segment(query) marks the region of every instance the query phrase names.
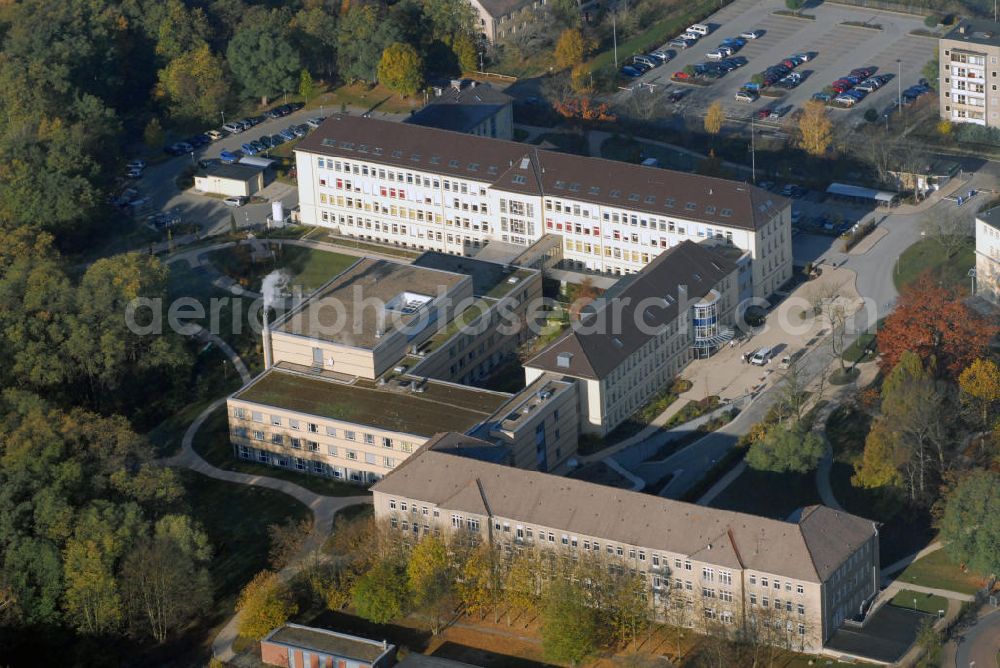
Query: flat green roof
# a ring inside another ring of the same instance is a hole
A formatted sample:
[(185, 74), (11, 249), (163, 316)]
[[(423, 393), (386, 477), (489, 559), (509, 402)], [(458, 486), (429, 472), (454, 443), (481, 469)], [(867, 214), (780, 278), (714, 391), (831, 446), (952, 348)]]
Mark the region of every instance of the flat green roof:
[(326, 418), (365, 425), (375, 428), (430, 437), (436, 433), (450, 431), (465, 432), (491, 415), (510, 398), (508, 394), (432, 381), (425, 382), (423, 393), (415, 393), (401, 383), (413, 382), (406, 379), (398, 379), (381, 386), (367, 379), (358, 379), (348, 384), (306, 376), (276, 367), (267, 371), (251, 384), (234, 395), (235, 399)]

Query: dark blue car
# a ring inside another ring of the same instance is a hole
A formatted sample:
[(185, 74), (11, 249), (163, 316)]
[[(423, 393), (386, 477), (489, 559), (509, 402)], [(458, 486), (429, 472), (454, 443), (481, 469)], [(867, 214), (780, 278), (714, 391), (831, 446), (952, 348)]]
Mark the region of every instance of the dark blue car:
[(642, 71), (630, 65), (626, 65), (621, 68), (621, 74), (625, 76), (634, 78), (642, 75), (644, 73)]

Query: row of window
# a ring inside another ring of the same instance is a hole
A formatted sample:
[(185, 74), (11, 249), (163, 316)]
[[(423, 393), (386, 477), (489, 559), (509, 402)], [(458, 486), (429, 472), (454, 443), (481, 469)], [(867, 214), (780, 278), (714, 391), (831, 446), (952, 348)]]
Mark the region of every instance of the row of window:
[[(269, 442), (273, 445), (284, 447), (286, 443), (285, 435), (278, 433), (271, 433), (269, 441), (264, 432), (259, 430), (248, 431), (245, 427), (237, 427), (234, 431), (235, 436), (246, 439), (247, 438), (261, 442)], [(395, 468), (397, 462), (394, 457), (382, 456), (369, 452), (361, 453), (366, 464)], [(318, 442), (292, 437), (287, 440), (292, 449), (300, 450), (304, 449), (310, 452), (319, 452), (320, 448)], [(342, 454), (347, 460), (360, 461), (359, 452), (351, 449), (345, 449)], [(337, 446), (327, 445), (326, 454), (332, 457), (337, 457), (339, 452)]]
[[(397, 448), (403, 452), (410, 453), (413, 449), (413, 443), (406, 441), (398, 441), (388, 437), (377, 437), (373, 434), (346, 429), (340, 429), (327, 425), (321, 430), (326, 436), (335, 438), (339, 435), (345, 440), (362, 442), (366, 445), (379, 445), (384, 448), (391, 449)], [(283, 427), (287, 422), (287, 427), (293, 430), (298, 430), (302, 429), (303, 424), (300, 420), (292, 418), (286, 419), (279, 415), (270, 415), (266, 421), (263, 412), (249, 410), (243, 407), (235, 407), (233, 413), (237, 419), (245, 420), (249, 419), (256, 423), (264, 423), (269, 422), (272, 426)], [(317, 434), (321, 433), (320, 425), (314, 423), (305, 423), (305, 427), (308, 432)], [(257, 440), (265, 440), (261, 438)]]
[(333, 465), (317, 460), (313, 460), (297, 457), (290, 457), (281, 453), (275, 453), (250, 447), (245, 445), (238, 445), (238, 455), (240, 459), (316, 475), (363, 484), (374, 483), (380, 479), (381, 475), (375, 472), (365, 471)]
[[(781, 581), (777, 578), (772, 579), (764, 576), (759, 577), (752, 573), (749, 577), (749, 585), (755, 586), (759, 583), (761, 587), (766, 589), (773, 585), (773, 589), (778, 590), (782, 590)], [(785, 591), (791, 592), (794, 586), (796, 593), (801, 594), (805, 593), (803, 584), (794, 584), (790, 581), (784, 581), (784, 587)]]
[[(444, 179), (432, 178), (410, 172), (396, 171), (382, 167), (377, 167), (320, 157), (316, 159), (318, 167), (322, 169), (330, 169), (336, 172), (376, 178), (385, 181), (410, 184), (430, 188), (443, 188), (444, 190), (463, 194), (477, 194), (481, 196), (486, 196), (486, 188), (482, 185)], [(469, 163), (468, 168), (472, 171), (477, 171), (479, 166), (475, 163)], [(433, 156), (429, 159), (432, 164), (440, 164)], [(458, 160), (453, 160), (451, 166), (458, 167)], [(493, 175), (496, 171), (494, 167), (487, 171)], [(326, 179), (320, 178), (322, 184)]]
[[(781, 599), (775, 598), (773, 601), (773, 610), (784, 610), (790, 613), (793, 611), (793, 605), (799, 616), (804, 616), (806, 612), (804, 603), (798, 603), (794, 604), (789, 600), (782, 601)], [(749, 602), (752, 607), (758, 605), (758, 594), (752, 591), (749, 595)], [(770, 601), (768, 596), (761, 596), (759, 602), (761, 607), (765, 608), (769, 607)]]

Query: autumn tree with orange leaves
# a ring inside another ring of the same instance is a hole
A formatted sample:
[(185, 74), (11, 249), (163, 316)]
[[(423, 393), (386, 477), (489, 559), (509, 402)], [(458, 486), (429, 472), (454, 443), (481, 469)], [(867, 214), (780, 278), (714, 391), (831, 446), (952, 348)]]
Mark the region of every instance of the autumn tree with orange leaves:
[(580, 97), (571, 97), (561, 101), (557, 101), (554, 105), (555, 111), (567, 119), (588, 122), (594, 122), (601, 121), (612, 122), (616, 120), (616, 116), (611, 112), (609, 106), (605, 103), (594, 103), (589, 97), (584, 96)]
[(964, 304), (956, 288), (942, 285), (925, 273), (903, 291), (892, 314), (887, 317), (877, 337), (878, 350), (881, 356), (880, 366), (885, 373), (896, 366), (904, 352), (912, 351), (926, 364), (933, 356), (938, 374), (949, 379), (954, 379), (977, 358), (983, 356), (990, 340), (998, 333), (998, 327), (972, 310)]

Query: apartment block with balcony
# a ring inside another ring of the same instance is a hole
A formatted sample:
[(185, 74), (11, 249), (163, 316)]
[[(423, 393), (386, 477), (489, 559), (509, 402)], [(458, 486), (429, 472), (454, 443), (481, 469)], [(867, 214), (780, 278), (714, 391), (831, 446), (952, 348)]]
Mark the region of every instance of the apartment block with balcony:
[(975, 254), (976, 260), (975, 269), (975, 294), (995, 304), (1000, 306), (1000, 207), (981, 213), (977, 217), (975, 223)]
[(586, 433), (607, 434), (669, 385), (694, 356), (707, 356), (732, 338), (731, 326), (738, 299), (738, 271), (735, 263), (708, 247), (686, 241), (665, 251), (637, 274), (623, 278), (572, 325), (570, 330), (523, 364), (528, 383), (544, 375), (577, 379), (581, 430)]
[(783, 645), (806, 651), (817, 651), (846, 618), (857, 615), (879, 591), (878, 532), (874, 522), (823, 506), (806, 506), (786, 522), (706, 507), (459, 456), (433, 447), (436, 441), (451, 438), (440, 434), (393, 473), (373, 486), (375, 515), (409, 538), (448, 531), (509, 549), (533, 547), (604, 558), (612, 566), (643, 574), (648, 581), (650, 614), (663, 619), (670, 604), (688, 607), (687, 624), (698, 627), (707, 621), (744, 629), (769, 623)]
[(792, 276), (791, 209), (790, 201), (745, 183), (606, 160), (565, 154), (516, 143), (406, 124), (346, 116), (333, 116), (296, 148), (302, 222), (351, 237), (421, 250), (436, 250), (458, 255), (476, 255), (490, 240), (528, 247), (547, 234), (562, 238), (562, 261), (570, 266), (619, 275), (634, 274), (661, 253), (685, 240), (741, 250), (740, 296), (768, 297)]
[(963, 20), (944, 37), (939, 40), (940, 84), (940, 118), (955, 122), (973, 123), (989, 127), (1000, 127), (1000, 76), (1000, 24), (985, 20)]

